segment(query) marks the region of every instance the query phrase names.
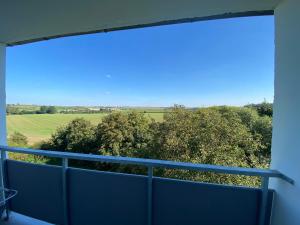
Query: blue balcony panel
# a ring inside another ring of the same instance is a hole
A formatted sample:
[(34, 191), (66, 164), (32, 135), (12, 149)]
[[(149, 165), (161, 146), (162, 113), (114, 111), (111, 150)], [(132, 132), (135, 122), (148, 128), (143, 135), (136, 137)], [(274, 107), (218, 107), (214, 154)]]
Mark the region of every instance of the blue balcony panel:
[[(153, 177), (152, 194), (152, 217), (153, 225), (180, 225), (184, 224), (195, 225), (258, 225), (259, 209), (261, 198), (261, 189), (211, 184)], [(99, 224), (104, 225), (146, 225), (148, 221), (147, 215), (148, 209), (148, 180), (147, 176), (134, 175), (69, 168), (67, 172), (67, 199), (69, 224), (76, 225), (88, 224), (93, 225)], [(6, 160), (7, 187), (20, 191), (18, 195), (13, 199), (10, 206), (12, 211), (37, 219), (56, 224), (64, 224), (63, 213), (62, 167), (56, 166), (33, 164), (10, 160)], [(267, 210), (267, 220), (265, 224), (269, 224), (270, 213), (274, 191), (269, 191), (269, 198)]]

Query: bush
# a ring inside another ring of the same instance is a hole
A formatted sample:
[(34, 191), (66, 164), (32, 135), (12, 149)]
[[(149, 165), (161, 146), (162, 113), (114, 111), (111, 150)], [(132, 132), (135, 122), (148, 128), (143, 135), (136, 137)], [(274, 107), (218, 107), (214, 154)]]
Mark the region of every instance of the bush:
[(19, 132), (15, 132), (9, 136), (8, 140), (8, 144), (9, 146), (20, 147), (24, 147), (28, 145), (28, 141), (27, 137)]

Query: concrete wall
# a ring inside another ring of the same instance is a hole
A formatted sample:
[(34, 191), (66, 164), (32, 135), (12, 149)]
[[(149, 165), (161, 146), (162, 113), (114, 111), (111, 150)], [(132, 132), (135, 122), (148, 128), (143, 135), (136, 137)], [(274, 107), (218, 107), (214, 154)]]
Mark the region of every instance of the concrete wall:
[(274, 112), (274, 122), (272, 148), (272, 159), (271, 168), (279, 170), (295, 180), (295, 185), (293, 186), (285, 182), (278, 180), (271, 181), (271, 186), (276, 190), (277, 194), (273, 216), (273, 225), (300, 225), (300, 0), (285, 0), (275, 8), (275, 28), (276, 32), (275, 39), (275, 89)]
[(225, 17), (231, 14), (250, 12), (260, 12), (272, 10), (280, 0), (176, 0), (128, 0), (124, 1), (116, 0), (72, 0), (70, 5), (70, 0), (58, 0), (44, 1), (28, 0), (24, 1), (16, 0), (3, 1), (0, 8), (0, 42), (10, 44), (38, 39), (39, 41), (45, 37), (50, 37), (85, 32), (91, 32), (99, 30), (107, 30), (143, 24), (144, 25), (165, 21), (169, 21), (183, 19), (201, 18), (211, 16), (218, 16)]

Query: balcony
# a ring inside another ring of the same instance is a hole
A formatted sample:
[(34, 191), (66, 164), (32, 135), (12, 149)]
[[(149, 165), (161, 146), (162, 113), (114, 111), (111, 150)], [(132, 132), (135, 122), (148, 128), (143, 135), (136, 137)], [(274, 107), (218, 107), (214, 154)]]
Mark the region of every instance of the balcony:
[[(0, 145), (6, 145), (6, 54), (6, 47), (55, 38), (90, 33), (115, 31), (119, 30), (216, 19), (220, 19), (244, 16), (275, 15), (275, 64), (273, 137), (272, 144), (271, 170), (263, 170), (219, 167), (206, 165), (198, 165), (137, 159), (132, 159), (48, 152), (2, 147), (2, 160), (6, 186), (19, 191), (18, 195), (11, 202), (10, 209), (17, 213), (52, 223), (61, 224), (164, 224), (192, 224), (227, 225), (268, 224), (272, 213), (271, 225), (300, 225), (300, 189), (299, 185), (300, 157), (299, 145), (300, 113), (300, 78), (299, 74), (300, 40), (299, 14), (300, 0), (270, 0), (266, 1), (256, 0), (240, 0), (220, 1), (216, 0), (160, 1), (131, 0), (127, 1), (98, 1), (90, 0), (69, 2), (65, 0), (55, 1), (11, 1), (1, 1), (0, 15)], [(220, 173), (239, 174), (264, 177), (261, 189), (199, 183), (153, 177), (151, 172), (154, 167), (181, 168), (202, 171), (211, 171)], [(137, 164), (150, 168), (148, 176), (140, 176), (67, 168), (68, 159), (82, 159), (95, 161)], [(29, 164), (5, 159), (4, 151), (10, 151), (64, 158), (62, 167)], [(42, 224), (15, 213), (6, 224)], [(295, 179), (294, 185), (288, 184), (293, 182), (277, 170)], [(269, 178), (280, 178), (271, 180), (270, 185), (275, 191), (268, 189)], [(273, 201), (276, 196), (276, 205)]]
[[(266, 225), (270, 223), (273, 201), (276, 193), (268, 188), (269, 178), (277, 178), (293, 184), (293, 181), (281, 173), (275, 170), (249, 169), (176, 162), (156, 160), (106, 156), (24, 149), (1, 146), (2, 157), (5, 152), (13, 152), (37, 155), (62, 159), (62, 166), (40, 165), (11, 160), (3, 158), (3, 168), (6, 187), (18, 191), (17, 196), (9, 203), (9, 210), (15, 212), (6, 224), (26, 224), (26, 220), (31, 224), (35, 224), (29, 217), (54, 224), (94, 224), (115, 225), (120, 224), (140, 225), (144, 224), (167, 225), (197, 224), (210, 225)], [(262, 189), (237, 186), (221, 185), (154, 177), (153, 168), (163, 168), (199, 171), (262, 177)], [(148, 167), (148, 175), (137, 175), (88, 170), (68, 167), (69, 159), (136, 165)], [(27, 216), (23, 218), (20, 214)]]

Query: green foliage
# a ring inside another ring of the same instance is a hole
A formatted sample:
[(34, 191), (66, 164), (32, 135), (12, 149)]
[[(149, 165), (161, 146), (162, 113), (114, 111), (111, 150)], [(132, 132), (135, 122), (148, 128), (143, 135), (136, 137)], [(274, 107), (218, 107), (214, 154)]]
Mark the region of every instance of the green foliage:
[(271, 103), (267, 103), (265, 100), (263, 103), (257, 104), (252, 104), (245, 106), (248, 107), (253, 108), (257, 111), (260, 116), (267, 116), (272, 117), (273, 115), (273, 104)]
[(17, 132), (15, 132), (9, 136), (8, 141), (8, 145), (10, 146), (19, 147), (23, 147), (27, 146), (28, 142), (27, 137), (21, 133)]
[(39, 114), (46, 114), (47, 112), (48, 107), (46, 106), (41, 106), (39, 112)]
[[(258, 156), (260, 143), (253, 137), (250, 131), (242, 122), (238, 114), (235, 110), (228, 108), (220, 108), (216, 109), (212, 108), (203, 109), (193, 112), (181, 108), (174, 108), (172, 113), (166, 114), (164, 122), (160, 124), (154, 139), (154, 146), (151, 157), (168, 160), (183, 161), (197, 163), (245, 167), (261, 167)], [(202, 180), (216, 182), (235, 183), (247, 185), (256, 185), (259, 180), (246, 178), (240, 181), (236, 180), (240, 177), (234, 176), (199, 173), (180, 171), (173, 171), (161, 171), (161, 174), (173, 177), (186, 178), (194, 180)]]
[(17, 115), (30, 114), (34, 114), (38, 111), (33, 107), (29, 107), (29, 106), (27, 107), (23, 106), (23, 107), (19, 105), (10, 105), (8, 104), (6, 108), (6, 111), (7, 115)]
[(14, 115), (33, 114), (53, 114), (57, 113), (57, 108), (54, 106), (42, 106), (38, 108), (38, 106), (22, 105), (12, 105), (8, 104), (6, 108), (6, 111), (7, 115)]
[(54, 114), (58, 112), (57, 111), (56, 107), (52, 106), (49, 106), (46, 111), (46, 113), (50, 114)]
[(10, 152), (8, 153), (9, 155), (9, 159), (20, 161), (25, 161), (30, 163), (43, 164), (48, 163), (48, 159), (46, 157), (40, 156), (32, 155), (17, 153)]
[[(30, 162), (31, 163), (45, 164), (48, 160), (44, 157), (40, 156), (30, 155), (18, 153), (9, 152), (9, 158), (14, 160)], [(29, 147), (27, 137), (21, 133), (17, 132), (15, 132), (9, 136), (8, 140), (8, 144), (9, 146), (18, 147)], [(30, 146), (30, 148), (34, 148), (34, 146)], [(37, 146), (40, 147), (40, 146), (41, 145)]]
[(18, 108), (14, 107), (12, 107), (8, 105), (6, 108), (6, 112), (8, 115), (13, 114), (13, 115), (16, 114), (20, 114), (20, 110)]
[(110, 114), (103, 119), (101, 123), (97, 126), (96, 133), (97, 141), (103, 155), (104, 154), (118, 156), (136, 156), (140, 149), (145, 149), (150, 141), (151, 140), (150, 119), (144, 116), (144, 114), (134, 111), (126, 113), (117, 112)]
[(44, 143), (42, 147), (51, 149), (58, 150), (73, 152), (90, 153), (97, 153), (95, 150), (95, 129), (91, 122), (87, 121), (82, 118), (78, 118), (70, 122), (67, 126), (59, 128), (52, 136), (49, 143)]
[(253, 137), (260, 145), (259, 147), (260, 151), (261, 160), (266, 160), (264, 161), (269, 162), (270, 157), (271, 153), (272, 130), (272, 117), (270, 117), (266, 115), (261, 115), (254, 109), (244, 107), (239, 109), (238, 113), (241, 118), (243, 123), (249, 128), (251, 132)]
[[(156, 122), (141, 112), (134, 111), (128, 112), (114, 112), (108, 115), (96, 126), (83, 119), (75, 119), (66, 126), (59, 129), (48, 142), (42, 145), (43, 149), (61, 150), (65, 151), (108, 155), (149, 158), (208, 164), (256, 168), (264, 168), (268, 167), (270, 155), (272, 128), (272, 121), (270, 116), (262, 115), (252, 107), (229, 107), (225, 106), (219, 107), (202, 108), (197, 110), (186, 109), (182, 106), (176, 106), (164, 114), (163, 122)], [(259, 179), (250, 177), (214, 174), (175, 170), (155, 169), (155, 175), (161, 176), (212, 182), (255, 186), (259, 184)], [(143, 169), (135, 167), (103, 164), (89, 164), (78, 161), (76, 165), (91, 168), (136, 173), (145, 173)]]
[(57, 110), (55, 106), (41, 106), (39, 111), (36, 111), (37, 114), (53, 114), (57, 113)]

